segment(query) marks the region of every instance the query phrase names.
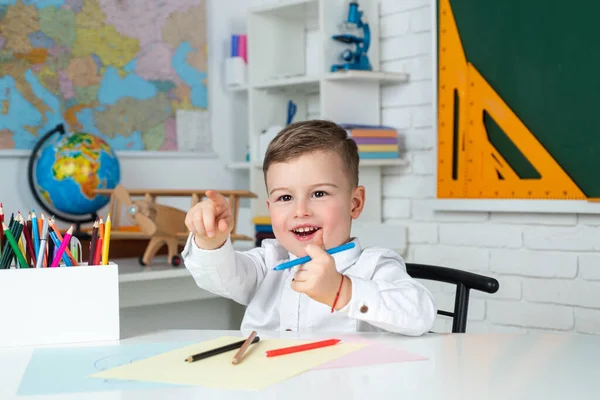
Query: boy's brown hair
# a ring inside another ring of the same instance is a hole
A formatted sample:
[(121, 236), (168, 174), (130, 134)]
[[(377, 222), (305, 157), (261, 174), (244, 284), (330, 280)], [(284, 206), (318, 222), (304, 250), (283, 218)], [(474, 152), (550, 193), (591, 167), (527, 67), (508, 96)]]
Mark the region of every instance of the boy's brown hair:
[(349, 137), (345, 129), (333, 122), (325, 120), (310, 120), (290, 124), (280, 131), (270, 143), (266, 152), (263, 164), (263, 170), (265, 181), (267, 172), (271, 164), (290, 161), (302, 155), (318, 151), (333, 151), (339, 154), (346, 169), (346, 173), (353, 188), (358, 186), (358, 174), (359, 160), (358, 149), (355, 141)]

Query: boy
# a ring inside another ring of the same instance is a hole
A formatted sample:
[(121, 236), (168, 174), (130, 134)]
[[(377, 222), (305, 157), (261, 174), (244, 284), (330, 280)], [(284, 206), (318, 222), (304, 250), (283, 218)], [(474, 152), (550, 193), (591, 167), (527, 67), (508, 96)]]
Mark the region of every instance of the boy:
[[(188, 212), (185, 222), (191, 233), (182, 254), (186, 265), (199, 287), (247, 306), (241, 330), (309, 330), (347, 332), (384, 330), (413, 336), (421, 335), (432, 327), (436, 312), (433, 297), (426, 289), (407, 274), (403, 260), (393, 251), (381, 248), (361, 248), (359, 239), (350, 237), (352, 219), (358, 218), (365, 204), (365, 188), (358, 185), (359, 158), (356, 144), (339, 125), (327, 121), (313, 120), (289, 125), (272, 140), (265, 155), (263, 169), (268, 196), (267, 203), (275, 238), (263, 240), (262, 247), (243, 252), (234, 251), (229, 237), (233, 224), (232, 213), (225, 198), (214, 191), (207, 192), (208, 199), (197, 204)], [(305, 264), (284, 270), (272, 270), (278, 264), (307, 255), (312, 259)], [(324, 251), (351, 241), (356, 247), (331, 255)]]

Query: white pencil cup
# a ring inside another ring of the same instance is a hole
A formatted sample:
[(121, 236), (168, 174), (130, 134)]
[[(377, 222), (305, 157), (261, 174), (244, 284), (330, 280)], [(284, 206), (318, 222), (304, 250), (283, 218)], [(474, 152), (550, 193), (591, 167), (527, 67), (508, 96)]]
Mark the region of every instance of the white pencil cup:
[(102, 266), (89, 266), (19, 269), (0, 270), (0, 334), (0, 346), (16, 346), (61, 344), (81, 342), (112, 341), (120, 339), (118, 266), (113, 263)]

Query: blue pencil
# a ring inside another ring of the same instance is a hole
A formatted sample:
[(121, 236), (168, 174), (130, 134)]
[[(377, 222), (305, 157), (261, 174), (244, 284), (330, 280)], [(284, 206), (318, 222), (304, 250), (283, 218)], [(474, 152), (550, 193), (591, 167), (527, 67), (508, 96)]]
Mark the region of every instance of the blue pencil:
[[(55, 251), (60, 247), (61, 243), (61, 242), (58, 238), (58, 237), (54, 231), (49, 231), (49, 235), (55, 246)], [(62, 257), (61, 257), (64, 262), (66, 266), (73, 266), (70, 259), (66, 253), (67, 252), (63, 252)]]
[[(294, 267), (295, 266), (309, 262), (311, 259), (308, 255), (300, 258), (283, 263), (275, 267), (274, 270), (282, 270)], [(329, 254), (334, 254), (355, 247), (355, 242), (350, 242), (330, 249), (324, 250)]]

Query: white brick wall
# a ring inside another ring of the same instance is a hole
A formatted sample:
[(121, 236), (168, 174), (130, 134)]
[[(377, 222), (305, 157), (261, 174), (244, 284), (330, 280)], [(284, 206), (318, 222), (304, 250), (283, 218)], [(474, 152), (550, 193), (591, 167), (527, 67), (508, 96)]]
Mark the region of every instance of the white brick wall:
[[(411, 162), (408, 167), (385, 168), (383, 184), (383, 214), (386, 222), (406, 224), (408, 231), (407, 262), (440, 265), (472, 271), (495, 277), (500, 282), (500, 290), (495, 294), (471, 293), (468, 332), (574, 331), (589, 334), (600, 334), (600, 215), (517, 213), (441, 212), (434, 211), (436, 155), (435, 151), (436, 133), (433, 107), (434, 73), (432, 46), (432, 35), (435, 31), (430, 0), (381, 0), (381, 67), (384, 71), (407, 72), (411, 81), (405, 85), (392, 85), (382, 90), (382, 123), (397, 128), (401, 134), (404, 155)], [(452, 310), (455, 289), (446, 284), (423, 282), (436, 296), (439, 308)], [(452, 326), (449, 319), (440, 317), (434, 329), (449, 331)]]

